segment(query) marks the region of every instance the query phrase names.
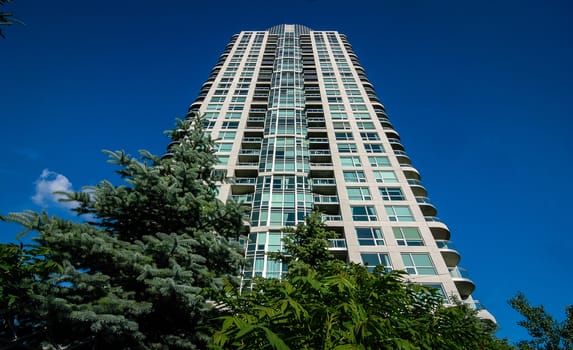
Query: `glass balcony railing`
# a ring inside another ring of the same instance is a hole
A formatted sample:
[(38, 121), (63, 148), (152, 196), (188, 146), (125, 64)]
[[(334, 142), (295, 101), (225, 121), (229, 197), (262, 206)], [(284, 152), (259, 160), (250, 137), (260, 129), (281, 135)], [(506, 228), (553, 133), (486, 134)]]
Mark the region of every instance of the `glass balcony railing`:
[(314, 203), (338, 203), (339, 201), (338, 196), (334, 195), (314, 195), (313, 197)]
[(321, 218), (324, 221), (342, 221), (342, 216), (340, 215), (322, 215)]
[(469, 281), (470, 277), (468, 272), (465, 268), (457, 267), (456, 267), (449, 270), (451, 277), (455, 278), (468, 279)]
[(312, 184), (315, 185), (334, 185), (336, 184), (336, 180), (333, 178), (313, 178), (312, 180)]
[(309, 150), (309, 154), (312, 156), (329, 156), (331, 155), (331, 151), (329, 150)]
[(453, 242), (448, 240), (436, 240), (437, 247), (441, 249), (447, 249), (456, 250), (455, 246)]
[(426, 222), (438, 222), (443, 223), (443, 222), (439, 217), (433, 216), (425, 216), (424, 218)]
[(235, 178), (234, 181), (235, 184), (255, 184), (256, 182), (256, 178)]
[(341, 249), (345, 249), (347, 248), (346, 241), (345, 239), (328, 239), (328, 243), (330, 248)]

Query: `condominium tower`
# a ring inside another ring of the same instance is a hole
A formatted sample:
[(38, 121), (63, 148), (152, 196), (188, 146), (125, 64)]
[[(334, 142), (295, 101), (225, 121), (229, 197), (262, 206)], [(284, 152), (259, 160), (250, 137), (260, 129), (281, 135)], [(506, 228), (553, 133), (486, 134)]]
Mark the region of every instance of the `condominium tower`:
[(233, 36), (190, 109), (205, 115), (205, 127), (215, 141), (219, 163), (216, 169), (232, 180), (220, 185), (220, 198), (240, 201), (249, 208), (250, 235), (245, 245), (247, 264), (243, 274), (246, 285), (254, 275), (278, 279), (286, 268), (276, 261), (268, 258), (266, 252), (281, 250), (282, 227), (299, 225), (315, 208), (320, 211), (327, 226), (338, 233), (339, 238), (331, 240), (331, 250), (341, 259), (366, 264), (370, 270), (381, 263), (387, 269), (407, 270), (409, 281), (435, 287), (445, 296), (452, 296), (473, 305), (472, 293), (476, 287), (459, 265), (460, 255), (453, 247), (448, 227), (440, 220), (423, 184), (386, 112), (345, 36), (335, 31), (316, 31), (301, 25), (278, 25), (264, 31), (244, 31)]

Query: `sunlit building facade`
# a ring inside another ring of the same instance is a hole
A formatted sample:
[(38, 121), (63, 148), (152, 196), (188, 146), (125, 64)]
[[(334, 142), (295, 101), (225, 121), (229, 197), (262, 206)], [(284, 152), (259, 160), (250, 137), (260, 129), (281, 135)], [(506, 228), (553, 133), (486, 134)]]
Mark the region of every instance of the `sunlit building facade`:
[(218, 171), (232, 180), (220, 186), (220, 199), (233, 198), (249, 208), (248, 219), (251, 232), (245, 246), (248, 264), (242, 276), (246, 285), (254, 275), (278, 279), (284, 271), (284, 266), (268, 257), (266, 252), (281, 250), (282, 227), (298, 225), (315, 208), (322, 212), (325, 223), (340, 236), (331, 241), (331, 250), (341, 259), (365, 264), (370, 268), (382, 263), (387, 270), (396, 269), (408, 271), (409, 281), (435, 287), (445, 296), (451, 296), (475, 305), (471, 295), (476, 287), (463, 268), (459, 267), (460, 255), (450, 240), (450, 230), (437, 216), (437, 209), (430, 201), (419, 172), (415, 168), (374, 89), (345, 35), (332, 31), (315, 31), (302, 25), (278, 25), (264, 31), (244, 31), (233, 36), (190, 109), (206, 115), (205, 127), (216, 141), (219, 160)]

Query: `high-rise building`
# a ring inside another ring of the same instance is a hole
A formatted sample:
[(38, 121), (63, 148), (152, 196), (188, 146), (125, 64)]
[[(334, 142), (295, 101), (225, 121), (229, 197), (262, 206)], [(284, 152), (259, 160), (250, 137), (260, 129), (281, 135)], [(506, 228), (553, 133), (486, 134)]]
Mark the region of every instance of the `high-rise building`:
[[(471, 295), (476, 286), (462, 267), (458, 266), (460, 255), (450, 240), (450, 230), (437, 216), (437, 209), (430, 201), (426, 190), (386, 112), (345, 36), (335, 31), (316, 31), (301, 25), (278, 25), (264, 31), (244, 31), (233, 36), (190, 109), (206, 115), (205, 127), (216, 143), (220, 162), (216, 169), (233, 180), (220, 186), (220, 199), (234, 198), (249, 207), (250, 235), (245, 245), (248, 264), (244, 271), (244, 281), (247, 285), (252, 276), (279, 278), (285, 269), (280, 263), (268, 258), (265, 253), (281, 249), (282, 227), (299, 225), (315, 208), (322, 212), (326, 224), (340, 235), (331, 241), (331, 250), (342, 259), (365, 264), (371, 268), (381, 263), (388, 269), (399, 269), (409, 272), (409, 281), (435, 287), (445, 296), (452, 296), (472, 305), (476, 304)], [(492, 318), (484, 309), (481, 315)]]

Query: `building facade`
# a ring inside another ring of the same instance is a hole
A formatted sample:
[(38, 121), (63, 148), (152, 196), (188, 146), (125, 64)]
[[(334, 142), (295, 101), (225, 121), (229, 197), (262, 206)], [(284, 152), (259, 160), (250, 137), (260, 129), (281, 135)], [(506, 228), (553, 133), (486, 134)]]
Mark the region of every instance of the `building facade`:
[(284, 272), (284, 266), (266, 256), (266, 252), (281, 250), (282, 227), (299, 225), (315, 208), (322, 212), (326, 225), (338, 233), (339, 238), (331, 240), (331, 250), (342, 259), (365, 264), (372, 269), (380, 263), (389, 269), (407, 270), (409, 281), (435, 287), (445, 296), (452, 296), (473, 305), (472, 293), (476, 287), (459, 263), (460, 255), (452, 244), (448, 227), (440, 220), (423, 184), (386, 112), (345, 36), (334, 31), (315, 31), (302, 25), (277, 25), (265, 31), (244, 31), (233, 36), (190, 109), (205, 115), (205, 128), (216, 141), (219, 164), (217, 170), (232, 180), (220, 186), (221, 200), (232, 198), (249, 207), (250, 235), (245, 245), (248, 264), (244, 271), (244, 281), (247, 285), (253, 276), (277, 278)]

